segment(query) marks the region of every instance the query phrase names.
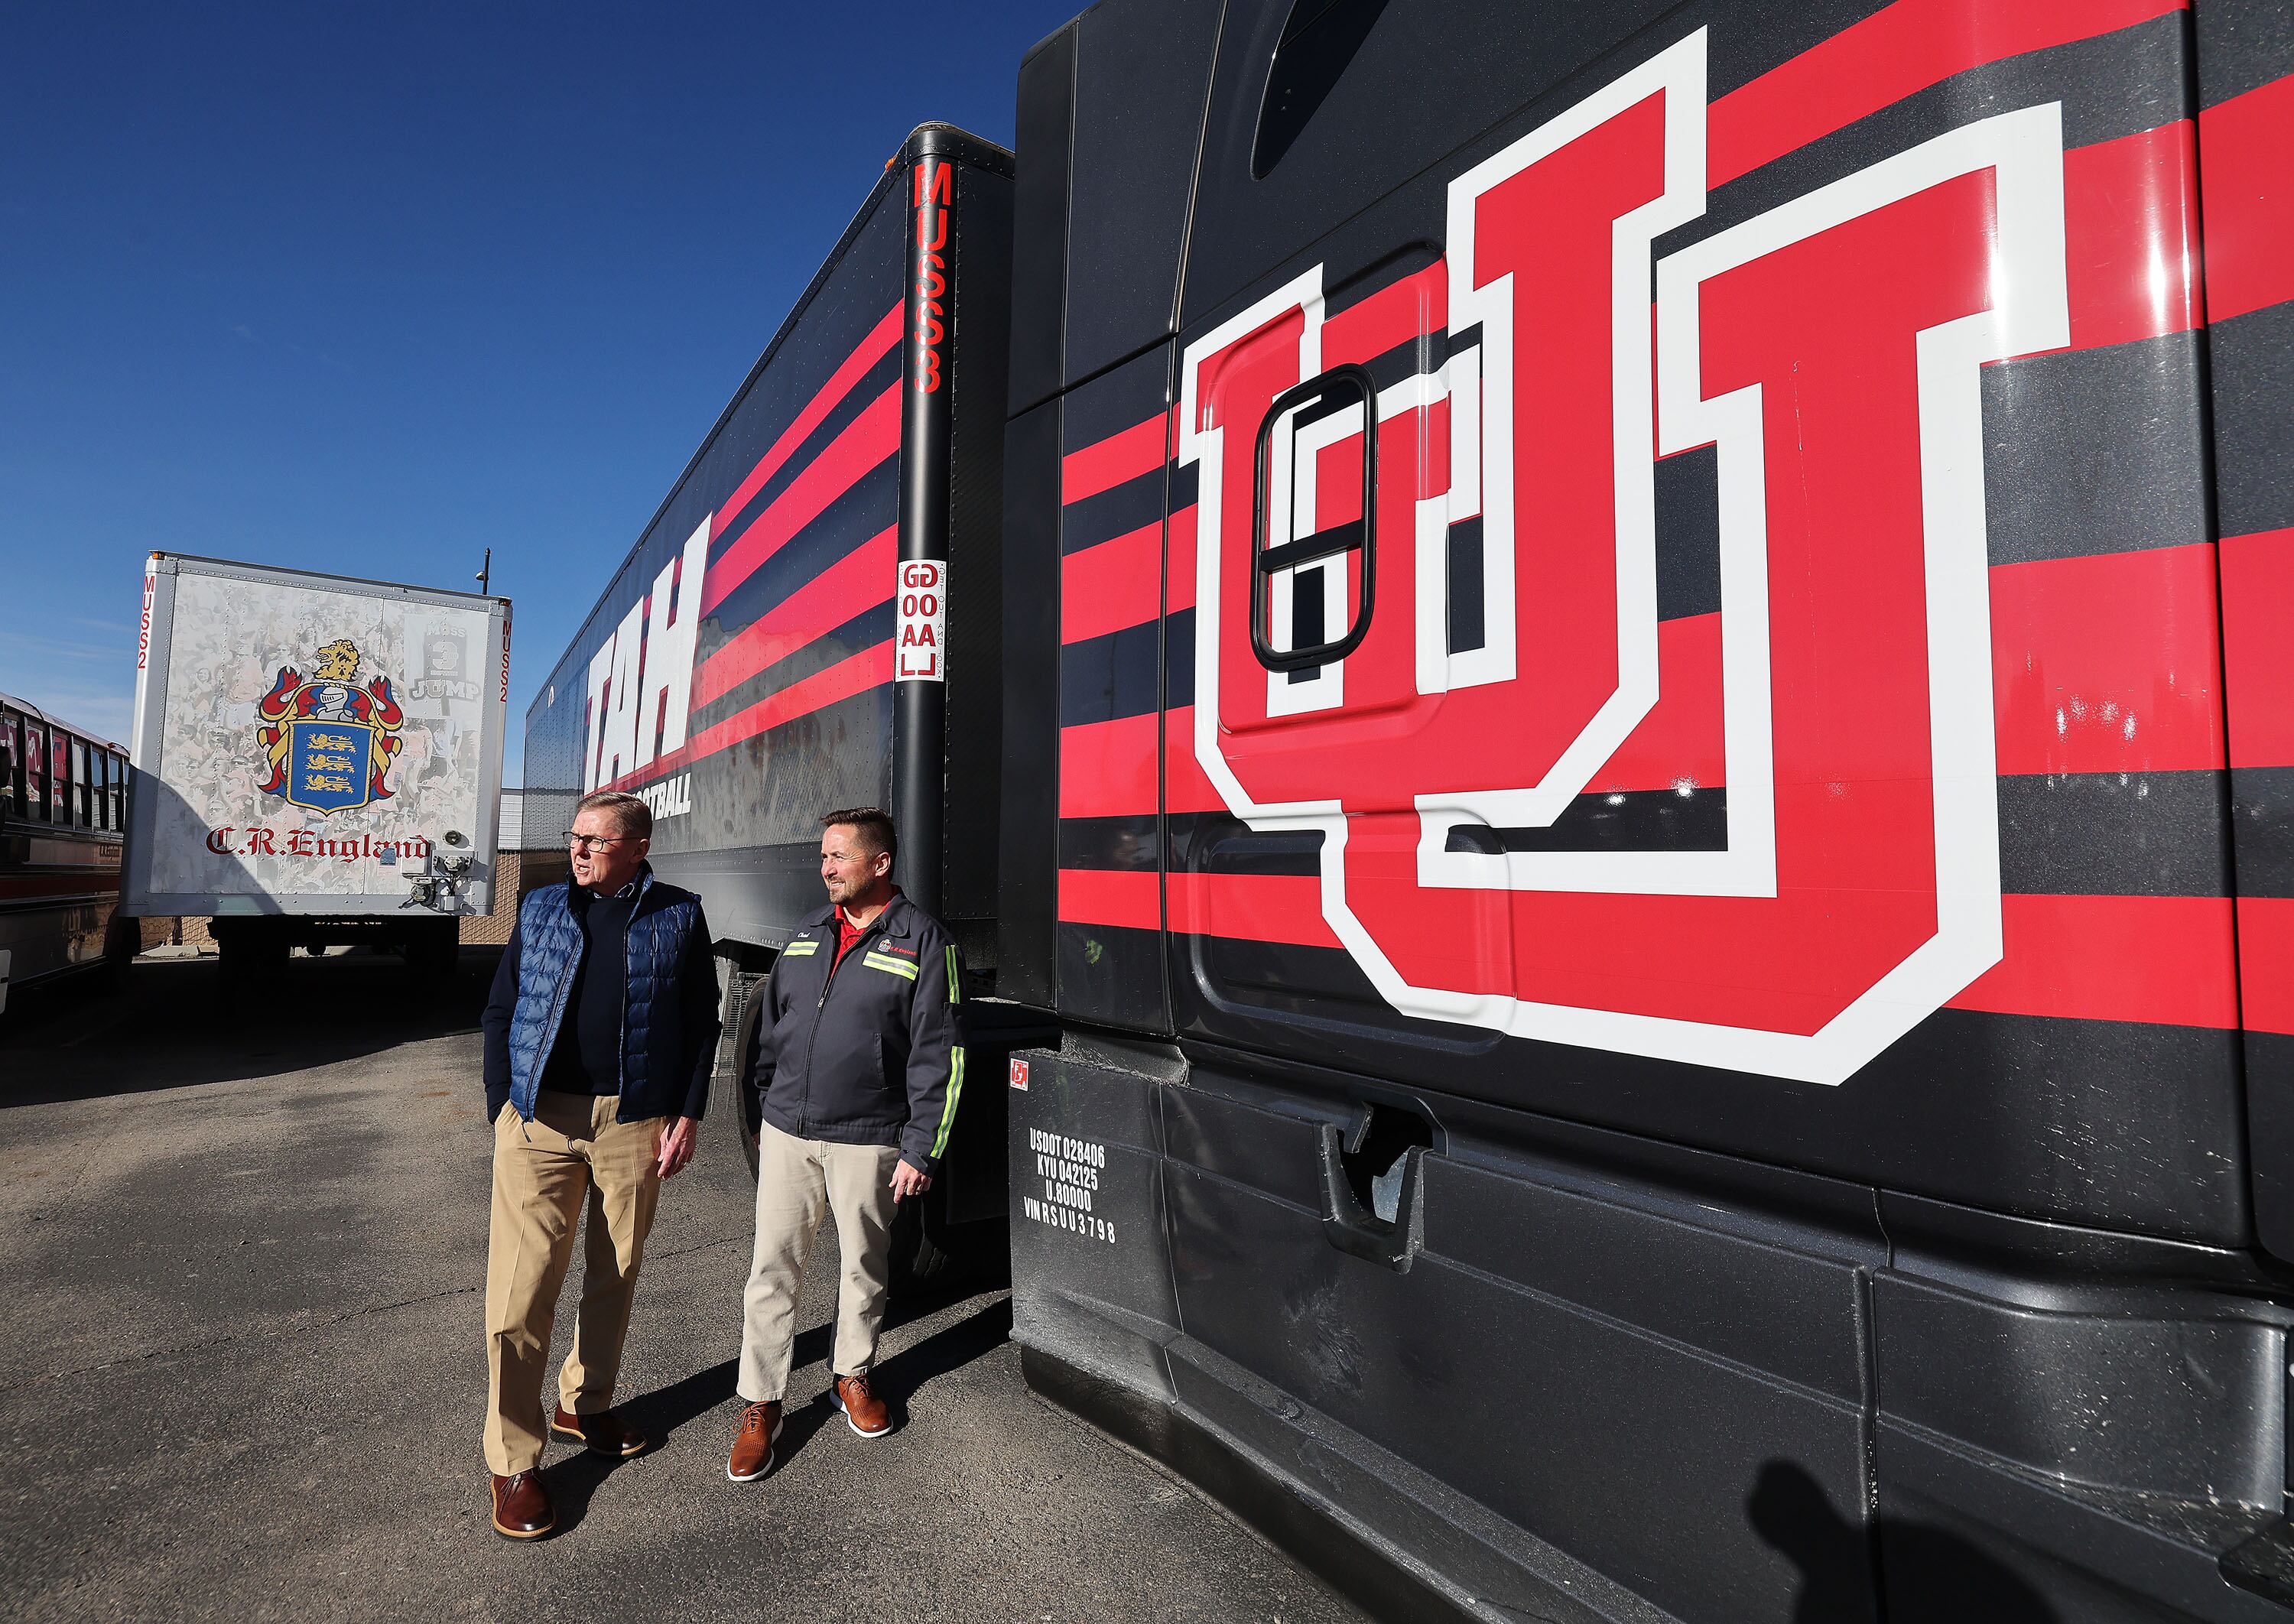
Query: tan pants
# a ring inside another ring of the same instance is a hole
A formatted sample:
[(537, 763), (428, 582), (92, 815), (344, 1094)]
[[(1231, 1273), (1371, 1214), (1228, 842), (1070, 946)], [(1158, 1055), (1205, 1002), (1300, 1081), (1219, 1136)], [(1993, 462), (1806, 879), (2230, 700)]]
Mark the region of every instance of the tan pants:
[(610, 1408), (643, 1250), (658, 1198), (657, 1149), (663, 1120), (615, 1123), (616, 1098), (541, 1092), (530, 1124), (507, 1105), (496, 1119), (486, 1300), (490, 1393), (483, 1444), (491, 1471), (504, 1476), (539, 1466), (548, 1436), (541, 1396), (558, 1297), (571, 1261), (574, 1230), (586, 1204), (585, 1269), (574, 1344), (559, 1373), (560, 1402), (576, 1415)]
[(747, 1401), (777, 1401), (784, 1397), (791, 1361), (796, 1306), (801, 1275), (826, 1214), (834, 1214), (842, 1255), (834, 1360), (834, 1374), (860, 1375), (873, 1366), (886, 1300), (893, 1202), (890, 1181), (899, 1157), (897, 1148), (839, 1144), (794, 1138), (761, 1124), (755, 1242), (752, 1272), (746, 1288), (738, 1393)]

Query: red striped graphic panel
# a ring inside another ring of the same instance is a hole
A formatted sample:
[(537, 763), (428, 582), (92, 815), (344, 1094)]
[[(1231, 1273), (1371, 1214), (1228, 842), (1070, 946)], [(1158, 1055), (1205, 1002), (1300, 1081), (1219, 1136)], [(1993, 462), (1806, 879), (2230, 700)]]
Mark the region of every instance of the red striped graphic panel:
[(1151, 930), (1161, 930), (1160, 876), (1153, 871), (1129, 871), (1062, 869), (1058, 876), (1058, 917), (1062, 922)]
[(2294, 297), (2294, 77), (2289, 76), (2204, 110), (2200, 117), (2200, 160), (2205, 205), (2206, 296), (2209, 320), (2220, 321)]
[(2240, 897), (2236, 910), (2239, 953), (2242, 970), (2242, 1019), (2247, 1029), (2294, 1035), (2294, 898)]
[(2160, 128), (2064, 152), (2066, 278), (2070, 313), (2070, 349), (2085, 349), (2142, 339), (2200, 327), (2206, 318), (2196, 278), (2200, 264), (2198, 181), (2195, 126), (2186, 119)]
[[(2218, 769), (2226, 764), (2214, 547), (2198, 545), (1996, 566), (1990, 572), (1997, 769), (2004, 775)], [(1589, 793), (1724, 785), (1720, 690), (1721, 621), (1717, 613), (1666, 621), (1659, 625), (1659, 700), (1591, 782)], [(2273, 532), (2238, 555), (2256, 585), (2230, 599), (2233, 649), (2250, 647), (2262, 675), (2253, 735), (2257, 758), (2294, 750), (2294, 665), (2275, 653), (2294, 640), (2234, 635), (2249, 621), (2294, 629), (2294, 532)], [(1062, 751), (1079, 751), (1078, 771), (1062, 773), (1062, 816), (1138, 815), (1154, 811), (1151, 716), (1063, 729)], [(1170, 712), (1169, 810), (1220, 810), (1224, 804), (1193, 759), (1193, 709)]]
[[(2032, 1016), (2229, 1028), (2240, 1024), (2239, 1001), (2233, 967), (2232, 902), (2225, 898), (2011, 895), (2003, 898), (2004, 960), (1949, 1004), (1953, 1008)], [(1169, 927), (1174, 932), (1336, 949), (1341, 945), (1322, 914), (1321, 881), (1306, 876), (1176, 873), (1168, 876)], [(1067, 922), (1152, 930), (1161, 926), (1161, 894), (1153, 872), (1062, 869), (1059, 877), (1059, 916)], [(2294, 972), (2294, 901), (2263, 904), (2249, 899), (2240, 905), (2241, 930), (2269, 937), (2269, 954), (2281, 969)], [(2294, 994), (2277, 1007), (2249, 1011), (2249, 1022), (2272, 1030), (2294, 1030)], [(2294, 973), (2277, 983), (2294, 988)]]
[(1158, 522), (1066, 556), (1062, 562), (1061, 597), (1061, 642), (1071, 644), (1154, 621), (1159, 613), (1164, 526)]
[(712, 539), (724, 532), (754, 497), (867, 371), (893, 347), (900, 328), (901, 306), (892, 306), (851, 354), (844, 361), (777, 439), (737, 487), (718, 506)]
[(888, 528), (836, 562), (750, 624), (715, 654), (696, 671), (691, 703), (696, 708), (706, 704), (869, 609), (890, 601), (893, 596), (897, 554), (897, 529)]
[[(1130, 717), (1062, 728), (1060, 736), (1059, 816), (1065, 818), (1152, 815), (1157, 810), (1157, 743), (1161, 718), (1151, 712)], [(1173, 727), (1178, 727), (1181, 711), (1170, 712)]]
[(710, 564), (701, 610), (709, 613), (758, 568), (869, 471), (896, 454), (899, 447), (900, 386), (895, 383), (876, 398), (822, 451)]
[(1990, 571), (1997, 747), (2000, 772), (2007, 774), (2212, 769), (2225, 765), (2215, 548), (2203, 544), (1996, 566)]
[(1309, 876), (1175, 873), (1168, 875), (1171, 928), (1175, 932), (1338, 949), (1341, 944), (1321, 914), (1320, 880)]
[(1958, 73), (1994, 61), (2119, 30), (2185, 7), (2185, 0), (1898, 0), (1883, 10), (1720, 99), (1712, 105), (1708, 142), (1708, 183), (1715, 187)]
[(1167, 414), (1159, 415), (1069, 454), (1062, 460), (1062, 504), (1074, 503), (1159, 467), (1166, 459)]
[(2294, 528), (2227, 538), (2219, 542), (2223, 646), (2229, 713), (2230, 764), (2236, 768), (2294, 766)]
[(889, 638), (773, 694), (690, 738), (685, 746), (659, 757), (641, 769), (598, 787), (620, 790), (630, 789), (762, 733), (893, 680), (893, 645)]
[(2046, 896), (2008, 896), (2002, 899), (2005, 952), (2002, 962), (1952, 1001), (1949, 1007), (2025, 1015), (2228, 1028), (2240, 1024), (2231, 899), (2217, 897)]

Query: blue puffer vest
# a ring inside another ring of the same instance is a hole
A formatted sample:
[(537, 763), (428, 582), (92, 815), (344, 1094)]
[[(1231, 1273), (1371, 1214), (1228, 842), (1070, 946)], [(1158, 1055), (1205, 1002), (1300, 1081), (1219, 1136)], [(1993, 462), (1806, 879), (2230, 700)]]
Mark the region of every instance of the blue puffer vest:
[[(638, 897), (629, 925), (621, 1081), (616, 1120), (627, 1123), (677, 1114), (684, 1100), (694, 1060), (679, 1014), (679, 979), (700, 908), (694, 894), (655, 880), (649, 865), (639, 871)], [(559, 882), (528, 894), (521, 905), (517, 996), (508, 1036), (511, 1077), (510, 1104), (524, 1120), (533, 1120), (539, 1079), (562, 1027), (583, 944), (582, 929), (569, 903), (569, 882)]]

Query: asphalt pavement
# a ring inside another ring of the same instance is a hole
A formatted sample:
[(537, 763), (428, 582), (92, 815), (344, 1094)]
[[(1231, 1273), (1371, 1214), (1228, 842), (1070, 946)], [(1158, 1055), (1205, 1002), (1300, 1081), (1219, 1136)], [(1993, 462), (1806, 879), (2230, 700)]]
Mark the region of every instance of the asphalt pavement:
[[(121, 989), (20, 993), (0, 1024), (0, 1616), (29, 1620), (429, 1618), (606, 1621), (620, 1620), (1343, 1620), (1360, 1616), (1204, 1498), (1024, 1390), (1003, 1291), (972, 1289), (896, 1308), (878, 1372), (902, 1425), (884, 1441), (859, 1440), (825, 1403), (834, 1270), (809, 1280), (781, 1465), (761, 1484), (729, 1483), (723, 1462), (741, 1407), (733, 1389), (752, 1187), (728, 1125), (708, 1124), (695, 1165), (666, 1188), (646, 1256), (621, 1390), (630, 1415), (662, 1441), (647, 1456), (616, 1464), (555, 1445), (545, 1473), (561, 1518), (555, 1538), (519, 1546), (491, 1531), (478, 1439), (484, 1385), (482, 1313), (489, 1158), (474, 1018), (492, 960), (473, 953), (451, 988), (418, 995), (393, 959), (299, 960), (228, 1010), (214, 960), (138, 962)], [(561, 1357), (578, 1287), (578, 1260), (558, 1325)]]

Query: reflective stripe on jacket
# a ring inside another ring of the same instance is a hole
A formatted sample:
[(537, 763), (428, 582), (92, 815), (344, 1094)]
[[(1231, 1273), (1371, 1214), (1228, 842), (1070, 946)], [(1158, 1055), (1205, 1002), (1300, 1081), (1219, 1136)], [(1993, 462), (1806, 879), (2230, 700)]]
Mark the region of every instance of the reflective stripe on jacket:
[(792, 1136), (831, 1142), (899, 1146), (903, 1158), (929, 1174), (944, 1153), (960, 1099), (964, 1065), (961, 1013), (962, 971), (955, 944), (940, 923), (898, 893), (839, 962), (834, 907), (809, 915), (780, 954), (767, 981), (743, 1074), (755, 1115)]

